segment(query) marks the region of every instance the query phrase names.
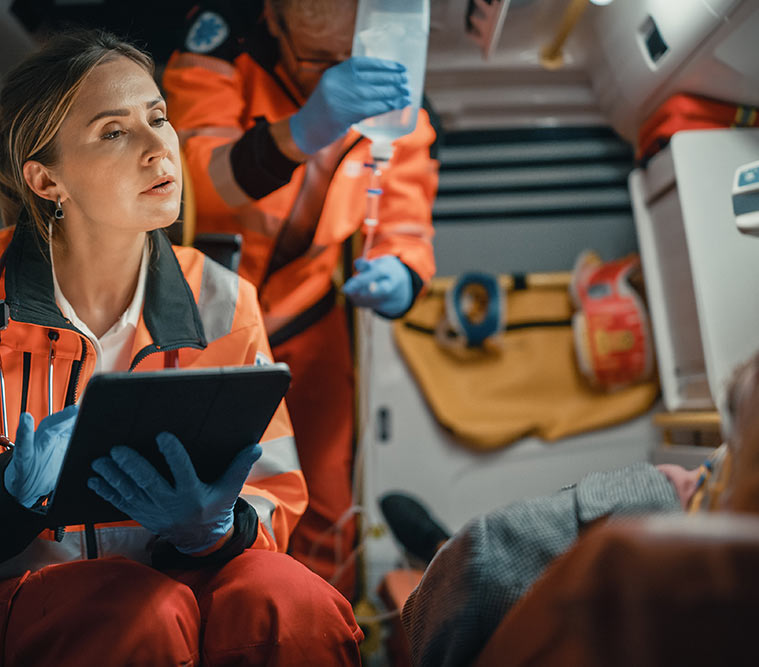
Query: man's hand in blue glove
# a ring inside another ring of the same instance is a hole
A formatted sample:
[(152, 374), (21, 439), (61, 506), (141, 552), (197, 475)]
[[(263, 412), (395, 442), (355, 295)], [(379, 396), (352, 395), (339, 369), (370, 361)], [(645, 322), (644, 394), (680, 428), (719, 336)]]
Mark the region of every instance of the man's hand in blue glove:
[(172, 434), (164, 432), (155, 437), (159, 448), (167, 462), (175, 481), (173, 486), (145, 459), (130, 447), (114, 446), (110, 456), (96, 459), (91, 466), (100, 476), (91, 477), (87, 482), (90, 488), (151, 532), (169, 541), (180, 551), (186, 554), (200, 553), (212, 547), (233, 528), (233, 509), (239, 494), (252, 466), (262, 454), (261, 446), (257, 444), (248, 446), (237, 455), (223, 475), (210, 485), (199, 480), (189, 456), (180, 441)]
[(73, 430), (79, 406), (72, 405), (43, 419), (35, 431), (33, 415), (25, 412), (21, 414), (17, 431), (15, 446), (11, 460), (5, 470), (4, 481), (6, 489), (23, 507), (30, 508), (41, 498), (51, 493), (54, 489)]
[(413, 296), (412, 280), (408, 269), (396, 256), (384, 255), (372, 260), (358, 259), (353, 264), (359, 273), (350, 278), (343, 286), (343, 291), (355, 305), (371, 308), (381, 315), (392, 318), (401, 315), (410, 307)]
[(314, 91), (301, 109), (290, 118), (290, 131), (297, 147), (306, 154), (311, 154), (328, 145), (346, 133), (351, 125), (364, 119), (393, 110), (405, 108), (412, 102), (405, 68), (402, 64), (387, 60), (367, 57), (352, 57), (347, 60), (326, 70)]

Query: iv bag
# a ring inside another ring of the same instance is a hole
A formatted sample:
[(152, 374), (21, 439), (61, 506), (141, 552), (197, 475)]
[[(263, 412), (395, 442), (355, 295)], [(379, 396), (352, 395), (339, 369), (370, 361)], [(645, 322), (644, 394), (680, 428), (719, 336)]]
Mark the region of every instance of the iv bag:
[(392, 141), (414, 130), (423, 92), (430, 18), (429, 0), (359, 0), (352, 52), (353, 56), (366, 56), (387, 59), (402, 63), (406, 67), (411, 93), (411, 105), (405, 109), (391, 111), (362, 121), (353, 127), (372, 141), (372, 155), (377, 159), (389, 159), (392, 152)]

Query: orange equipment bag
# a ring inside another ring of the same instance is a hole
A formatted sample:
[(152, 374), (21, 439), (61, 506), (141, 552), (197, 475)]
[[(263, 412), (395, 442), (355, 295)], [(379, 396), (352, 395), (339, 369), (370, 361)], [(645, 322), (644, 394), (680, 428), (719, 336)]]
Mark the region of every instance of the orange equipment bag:
[(638, 134), (638, 143), (635, 160), (644, 163), (668, 144), (673, 134), (682, 130), (709, 129), (735, 127), (759, 127), (759, 114), (757, 108), (678, 92), (667, 100), (642, 124)]
[(642, 299), (631, 282), (640, 278), (641, 267), (638, 255), (632, 254), (620, 259), (604, 263), (594, 251), (585, 251), (578, 257), (570, 286), (570, 294), (577, 310), (572, 318), (578, 364), (582, 372), (594, 387), (607, 390), (614, 390), (651, 379), (654, 371), (654, 358), (652, 338), (648, 315)]

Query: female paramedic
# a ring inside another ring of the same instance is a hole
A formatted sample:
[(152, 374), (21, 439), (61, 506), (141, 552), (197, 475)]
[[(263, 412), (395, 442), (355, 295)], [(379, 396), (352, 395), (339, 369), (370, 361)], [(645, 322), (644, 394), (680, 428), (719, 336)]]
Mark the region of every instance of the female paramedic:
[(0, 458), (0, 663), (10, 665), (184, 665), (207, 664), (328, 665), (357, 664), (360, 633), (347, 600), (319, 577), (285, 554), (289, 534), (306, 506), (307, 496), (284, 403), (261, 440), (240, 453), (217, 483), (200, 483), (180, 442), (168, 433), (156, 438), (176, 481), (172, 486), (132, 450), (119, 446), (94, 463), (90, 486), (135, 519), (124, 523), (42, 530), (44, 498), (51, 491), (75, 421), (76, 403), (92, 374), (105, 371), (251, 364), (270, 353), (253, 286), (189, 248), (173, 249), (161, 229), (175, 221), (180, 207), (181, 173), (177, 134), (169, 123), (148, 56), (106, 33), (87, 32), (58, 36), (6, 76), (0, 99), (0, 209), (7, 229), (1, 230), (0, 384), (4, 435), (15, 434), (15, 444), (6, 444)]

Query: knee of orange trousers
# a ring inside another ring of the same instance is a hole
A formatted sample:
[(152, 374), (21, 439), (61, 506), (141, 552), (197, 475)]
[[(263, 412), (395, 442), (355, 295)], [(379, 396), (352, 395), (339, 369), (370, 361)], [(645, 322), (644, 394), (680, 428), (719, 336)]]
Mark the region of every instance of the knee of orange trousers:
[(129, 664), (196, 665), (199, 661), (200, 614), (192, 589), (151, 568), (123, 558), (105, 558), (50, 566), (31, 574), (19, 587), (12, 599), (5, 618), (6, 632), (4, 655), (6, 665), (50, 665), (80, 667)]
[(280, 553), (249, 549), (215, 571), (203, 570), (171, 573), (195, 591), (205, 628), (202, 645), (203, 663), (212, 666), (225, 664), (285, 666), (358, 665), (360, 661), (358, 644), (364, 638), (348, 601), (336, 590), (293, 558)]

